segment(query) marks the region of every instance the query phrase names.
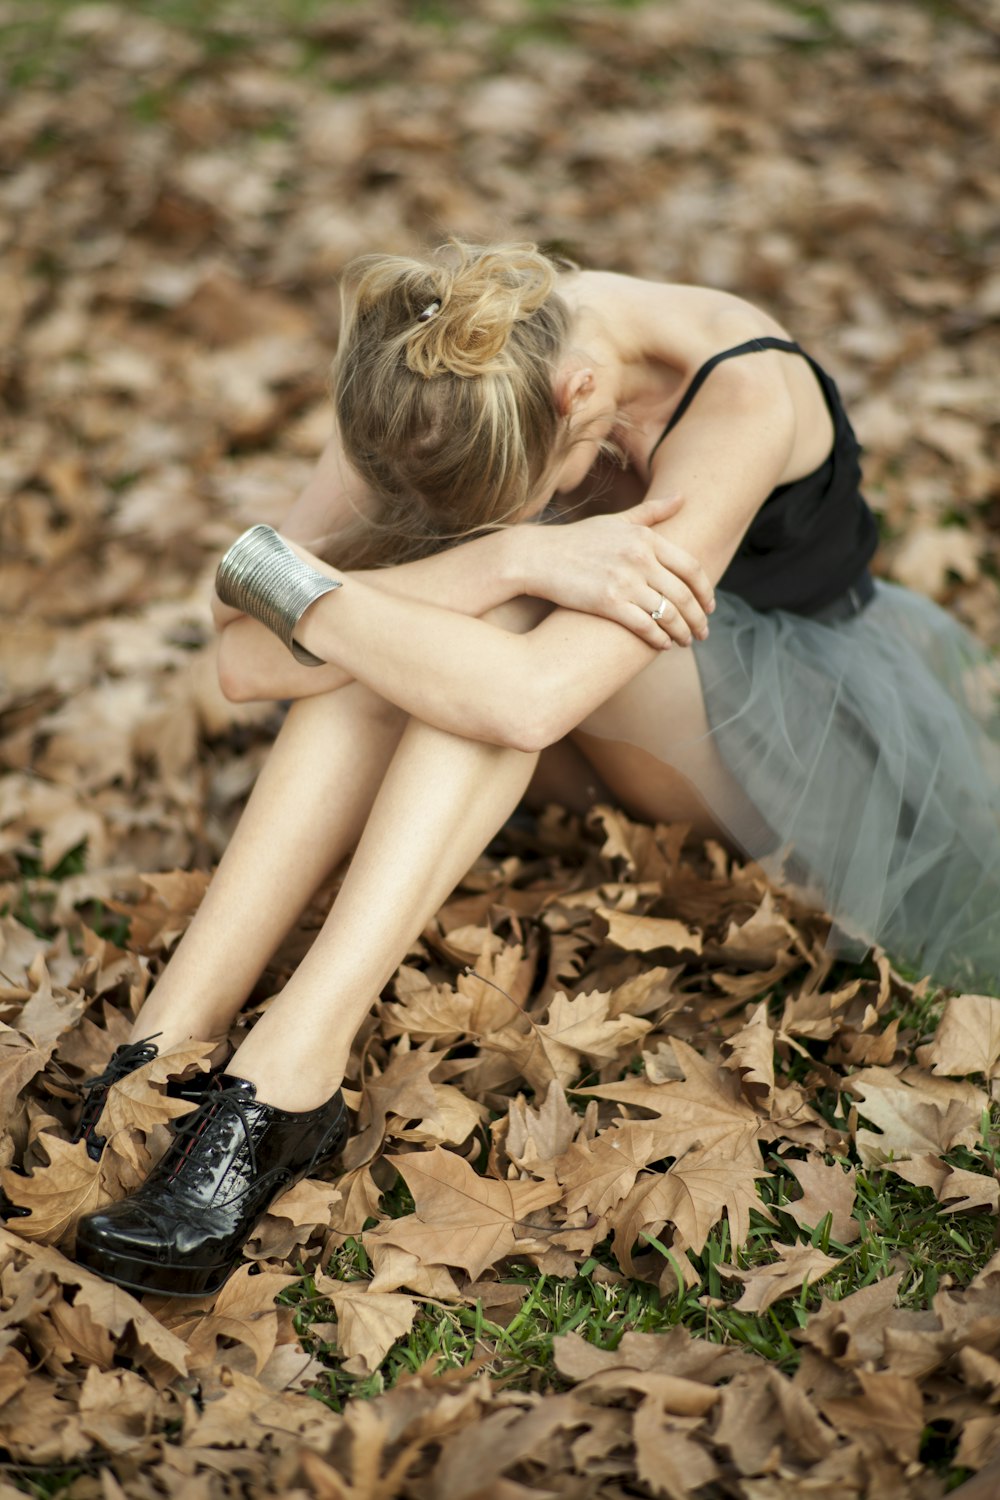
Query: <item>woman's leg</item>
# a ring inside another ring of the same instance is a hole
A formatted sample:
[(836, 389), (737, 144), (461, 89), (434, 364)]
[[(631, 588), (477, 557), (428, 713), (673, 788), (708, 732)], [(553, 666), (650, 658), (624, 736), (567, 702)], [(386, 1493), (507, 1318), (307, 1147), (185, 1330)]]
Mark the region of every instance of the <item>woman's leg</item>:
[[(255, 1082), (260, 1100), (288, 1110), (309, 1110), (331, 1096), (343, 1077), (354, 1036), (366, 1012), (421, 931), (522, 797), (537, 763), (537, 755), (479, 744), (411, 720), (386, 773), (355, 856), (328, 917), (309, 954), (233, 1057), (229, 1071)], [(629, 734), (638, 735), (649, 716), (651, 691), (664, 718), (666, 704), (677, 741), (708, 732), (697, 669), (689, 652), (665, 654), (592, 717), (578, 741), (605, 784), (639, 815), (693, 821), (701, 834), (720, 832), (694, 788), (661, 760), (625, 742)], [(703, 763), (716, 771), (720, 797), (739, 796), (708, 742)], [(582, 777), (580, 789), (589, 803), (588, 782)]]
[[(323, 878), (354, 848), (407, 722), (407, 715), (357, 682), (332, 693), (294, 702), (196, 915), (133, 1025), (132, 1040), (158, 1034), (159, 1050), (190, 1037), (208, 1039), (223, 1035), (256, 983), (267, 962)], [(492, 611), (489, 618), (510, 631), (526, 631), (550, 608), (541, 601), (520, 599)], [(467, 869), (510, 811), (508, 807), (468, 858)], [(484, 773), (490, 775), (490, 747), (479, 746)], [(490, 797), (490, 786), (474, 789), (470, 778), (469, 798)], [(417, 785), (406, 819), (422, 799)], [(436, 769), (428, 772), (428, 788), (435, 782)]]
[(133, 1027), (133, 1040), (159, 1032), (159, 1050), (190, 1037), (206, 1039), (222, 1036), (255, 985), (267, 962), (323, 878), (345, 857), (358, 839), (380, 782), (405, 726), (407, 715), (356, 682), (334, 692), (293, 703), (198, 911)]
[(342, 1081), (354, 1036), (373, 1001), (403, 959), (410, 946), (521, 799), (538, 759), (536, 754), (470, 741), (411, 719), (385, 775), (349, 869), (332, 908), (308, 955), (236, 1052), (227, 1071), (256, 1083), (259, 1100), (292, 1111), (313, 1109), (331, 1096)]
[[(695, 647), (664, 653), (596, 710), (572, 735), (573, 742), (627, 813), (648, 821), (689, 823), (696, 835), (731, 843), (726, 827), (740, 827), (756, 817), (739, 785), (733, 779), (714, 744), (702, 694)], [(684, 773), (681, 766), (697, 777), (697, 783)]]

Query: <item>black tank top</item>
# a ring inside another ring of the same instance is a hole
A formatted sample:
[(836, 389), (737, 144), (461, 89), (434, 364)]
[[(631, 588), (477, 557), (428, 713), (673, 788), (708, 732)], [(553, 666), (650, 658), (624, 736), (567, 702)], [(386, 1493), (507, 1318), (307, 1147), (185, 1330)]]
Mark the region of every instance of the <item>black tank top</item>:
[(860, 493), (860, 448), (832, 378), (795, 342), (763, 336), (714, 355), (697, 370), (674, 414), (650, 453), (650, 461), (667, 435), (679, 423), (710, 371), (722, 360), (771, 348), (803, 355), (820, 382), (834, 425), (833, 447), (826, 461), (805, 477), (776, 487), (761, 504), (719, 584), (759, 610), (780, 608), (807, 615), (821, 610), (853, 586), (863, 574), (878, 545), (877, 521)]

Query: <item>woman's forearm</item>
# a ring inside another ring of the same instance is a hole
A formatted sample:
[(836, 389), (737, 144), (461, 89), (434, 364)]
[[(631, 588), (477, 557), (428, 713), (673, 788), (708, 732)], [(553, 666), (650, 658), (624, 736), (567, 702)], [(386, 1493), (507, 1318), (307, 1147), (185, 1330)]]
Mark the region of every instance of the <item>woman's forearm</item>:
[(485, 621), (420, 601), (379, 590), (357, 575), (343, 574), (344, 587), (315, 601), (305, 612), (295, 629), (295, 640), (329, 664), (335, 662), (349, 674), (415, 717), (448, 731), (495, 744), (518, 743), (516, 706), (527, 697), (528, 637), (507, 632)]
[(511, 527), (470, 540), (450, 549), (418, 560), (381, 569), (362, 571), (350, 575), (375, 588), (399, 597), (433, 603), (467, 616), (480, 616), (524, 593), (533, 527), (525, 525)]
[[(475, 539), (450, 550), (405, 564), (340, 576), (332, 566), (310, 557), (311, 566), (333, 577), (345, 576), (355, 579), (379, 594), (436, 604), (459, 614), (479, 616), (523, 593), (532, 527), (515, 527)], [(302, 698), (334, 690), (353, 679), (344, 665), (330, 661), (318, 668), (298, 664), (279, 640), (258, 622), (242, 615), (223, 627), (219, 649), (218, 672), (224, 694), (233, 701)]]

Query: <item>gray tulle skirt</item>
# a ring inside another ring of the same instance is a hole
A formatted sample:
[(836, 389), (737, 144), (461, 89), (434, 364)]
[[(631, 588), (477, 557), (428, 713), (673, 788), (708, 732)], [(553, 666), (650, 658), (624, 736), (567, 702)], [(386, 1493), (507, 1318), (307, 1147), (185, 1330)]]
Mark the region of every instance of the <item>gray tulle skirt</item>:
[(982, 644), (932, 601), (894, 585), (877, 582), (875, 597), (861, 613), (839, 624), (825, 624), (782, 611), (759, 613), (736, 597), (720, 592), (709, 639), (694, 648), (713, 745), (740, 794), (719, 798), (705, 773), (704, 739), (673, 747), (670, 760), (691, 779), (736, 844), (774, 876), (798, 887), (835, 918), (831, 943), (843, 956), (858, 958), (876, 941), (905, 966), (951, 986), (994, 992), (1000, 991), (1000, 664)]

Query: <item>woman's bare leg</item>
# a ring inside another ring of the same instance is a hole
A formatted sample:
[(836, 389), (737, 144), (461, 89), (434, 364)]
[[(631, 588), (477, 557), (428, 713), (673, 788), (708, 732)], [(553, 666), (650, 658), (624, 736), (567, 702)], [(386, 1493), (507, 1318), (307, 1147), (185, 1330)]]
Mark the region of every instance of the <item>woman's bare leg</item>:
[(536, 754), (470, 741), (411, 719), (387, 771), (349, 869), (332, 908), (308, 955), (235, 1054), (228, 1071), (255, 1082), (261, 1100), (288, 1110), (309, 1110), (328, 1099), (342, 1080), (354, 1036), (370, 1006), (416, 938), (521, 799), (538, 758)]
[[(187, 1038), (210, 1039), (224, 1035), (277, 947), (323, 878), (355, 847), (409, 716), (357, 682), (331, 693), (294, 702), (197, 913), (132, 1028), (132, 1040), (158, 1033), (160, 1050)], [(519, 599), (491, 611), (489, 618), (513, 632), (529, 630), (550, 608), (541, 601)], [(412, 796), (415, 807), (422, 797), (418, 787)], [(482, 839), (484, 845), (497, 829), (491, 827)], [(479, 845), (468, 858), (469, 866), (481, 850)]]
[(189, 1038), (208, 1039), (224, 1035), (270, 958), (322, 879), (341, 861), (357, 841), (383, 775), (405, 726), (407, 716), (356, 682), (333, 693), (300, 700), (291, 707), (196, 916), (134, 1024), (133, 1040), (160, 1032), (159, 1049)]
[[(688, 822), (696, 835), (729, 842), (726, 826), (740, 826), (756, 816), (723, 762), (712, 739), (697, 666), (697, 647), (664, 653), (589, 716), (572, 735), (573, 745), (582, 753), (627, 813), (647, 821)], [(674, 763), (697, 768), (698, 786)]]

